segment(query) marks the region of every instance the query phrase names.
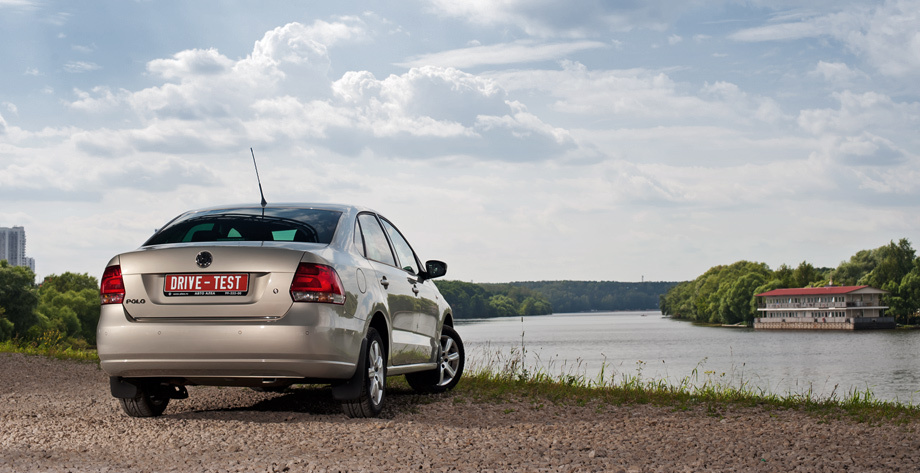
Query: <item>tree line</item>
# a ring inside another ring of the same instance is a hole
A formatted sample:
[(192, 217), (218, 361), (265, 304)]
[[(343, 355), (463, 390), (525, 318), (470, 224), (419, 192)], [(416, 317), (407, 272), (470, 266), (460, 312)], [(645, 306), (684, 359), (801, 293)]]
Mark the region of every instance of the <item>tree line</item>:
[(556, 313), (599, 311), (631, 311), (652, 310), (658, 306), (659, 298), (678, 283), (674, 282), (627, 282), (605, 281), (575, 281), (564, 280), (554, 281), (515, 282), (510, 284), (534, 290), (546, 297)]
[(632, 283), (608, 281), (544, 281), (497, 283), (471, 283), (459, 281), (439, 281), (435, 282), (452, 309), (455, 318), (483, 318), (522, 315), (542, 315), (554, 313), (601, 311), (644, 310), (654, 309), (658, 304), (660, 296), (668, 291), (677, 282), (652, 282)]
[(507, 284), (481, 284), (450, 280), (439, 280), (435, 283), (445, 299), (451, 306), (454, 318), (485, 318), (530, 315), (544, 315), (553, 313), (553, 305), (541, 294), (529, 288)]
[(772, 271), (767, 264), (747, 261), (739, 261), (730, 265), (714, 266), (694, 280), (679, 283), (660, 297), (659, 308), (663, 314), (704, 323), (734, 324), (741, 323), (752, 325), (757, 313), (757, 294), (780, 288), (822, 287), (832, 283), (838, 286), (866, 285), (889, 291), (882, 299), (889, 308), (886, 313), (901, 324), (919, 324), (920, 319), (920, 261), (907, 238), (874, 249), (861, 250), (835, 268), (815, 267), (806, 261), (793, 268), (784, 264)]
[(97, 279), (87, 274), (66, 273), (47, 276), (40, 285), (35, 285), (35, 273), (27, 267), (9, 265), (5, 259), (0, 264), (0, 342), (14, 337), (29, 341), (38, 340), (50, 332), (61, 335), (71, 346), (82, 348), (95, 345), (97, 324), (101, 305)]

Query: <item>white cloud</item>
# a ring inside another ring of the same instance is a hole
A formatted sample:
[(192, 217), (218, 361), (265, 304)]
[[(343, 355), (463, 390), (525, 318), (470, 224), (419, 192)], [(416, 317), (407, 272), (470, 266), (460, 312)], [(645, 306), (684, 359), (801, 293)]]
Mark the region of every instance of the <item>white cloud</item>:
[(858, 81), (864, 81), (870, 78), (866, 74), (857, 69), (851, 69), (847, 64), (843, 63), (819, 61), (814, 70), (808, 74), (819, 77), (826, 81), (839, 87), (845, 87), (850, 86)]
[(680, 36), (675, 34), (671, 34), (673, 35), (668, 36), (668, 41), (669, 45), (675, 45), (683, 41), (683, 38)]
[(380, 82), (368, 73), (348, 73), (331, 86), (337, 97), (348, 104), (348, 108), (355, 111), (353, 125), (378, 137), (405, 134), (420, 136), (470, 136), (475, 133), (471, 128), (478, 112), (496, 108), (503, 100), (500, 90), (489, 81), (483, 80), (455, 69), (429, 66), (412, 69), (400, 76), (392, 75)]
[(850, 136), (843, 139), (836, 148), (838, 154), (837, 159), (845, 164), (854, 165), (886, 167), (901, 164), (905, 161), (906, 157), (903, 150), (898, 149), (896, 145), (889, 140), (867, 133), (857, 136)]
[(206, 76), (230, 72), (235, 62), (222, 55), (215, 48), (205, 50), (188, 50), (179, 52), (170, 59), (157, 59), (150, 61), (147, 65), (148, 72), (167, 79), (182, 78), (201, 75)]
[(31, 0), (0, 0), (0, 8), (29, 8), (37, 6), (39, 3)]
[(792, 40), (815, 37), (819, 36), (832, 34), (834, 30), (833, 25), (828, 17), (816, 20), (791, 23), (785, 23), (751, 28), (739, 31), (730, 35), (729, 38), (733, 40), (751, 42)]
[(86, 54), (89, 54), (93, 52), (97, 49), (95, 45), (88, 46), (80, 45), (72, 45), (71, 48), (75, 51)]
[[(427, 66), (411, 69), (405, 74), (378, 80), (367, 72), (351, 72), (332, 85), (336, 100), (331, 103), (340, 109), (334, 116), (348, 120), (348, 128), (330, 131), (329, 146), (344, 152), (356, 142), (364, 141), (378, 150), (393, 150), (398, 155), (406, 157), (431, 157), (452, 154), (469, 154), (488, 159), (513, 160), (541, 160), (558, 154), (574, 144), (565, 132), (546, 124), (519, 105), (506, 101), (505, 92), (493, 82), (455, 69)], [(409, 137), (447, 140), (442, 142), (406, 141)], [(376, 139), (372, 143), (366, 140), (371, 136)]]
[(429, 65), (462, 69), (474, 67), (526, 63), (558, 59), (584, 50), (609, 47), (606, 43), (595, 41), (580, 41), (564, 43), (539, 43), (529, 40), (521, 40), (516, 42), (484, 46), (475, 46), (467, 48), (444, 51), (410, 58), (398, 65), (406, 67), (419, 67)]
[(573, 116), (603, 116), (611, 120), (627, 120), (632, 126), (702, 118), (746, 123), (755, 120), (773, 122), (786, 118), (778, 105), (773, 99), (745, 94), (736, 85), (725, 82), (708, 84), (696, 95), (663, 72), (643, 69), (613, 70), (590, 70), (580, 63), (564, 61), (561, 70), (533, 70), (496, 73), (492, 76), (508, 92), (537, 92), (552, 99), (552, 109)]
[(77, 100), (66, 104), (69, 108), (95, 113), (99, 113), (115, 109), (124, 105), (130, 95), (129, 91), (123, 89), (119, 91), (114, 92), (107, 87), (98, 86), (93, 88), (91, 93), (78, 89), (74, 89), (74, 93), (77, 97)]
[(858, 93), (846, 91), (833, 94), (839, 104), (839, 108), (807, 109), (800, 111), (797, 124), (804, 130), (818, 137), (820, 144), (811, 152), (811, 159), (825, 166), (825, 173), (834, 177), (840, 197), (852, 200), (873, 201), (885, 198), (912, 199), (917, 197), (918, 190), (915, 184), (920, 166), (920, 155), (916, 154), (920, 146), (920, 141), (914, 132), (920, 125), (920, 103), (895, 102), (891, 97), (876, 92)]
[(434, 10), (440, 14), (462, 18), (471, 23), (491, 26), (498, 25), (514, 25), (530, 35), (538, 37), (558, 37), (581, 38), (592, 36), (599, 32), (616, 31), (629, 31), (636, 28), (663, 30), (685, 8), (689, 7), (691, 2), (679, 5), (665, 1), (650, 1), (639, 4), (624, 4), (599, 0), (590, 0), (579, 2), (576, 7), (569, 3), (546, 0), (505, 0), (501, 1), (475, 0), (459, 2), (447, 0), (429, 0)]
[(253, 141), (269, 143), (281, 138), (308, 145), (323, 146), (346, 155), (356, 155), (373, 148), (380, 153), (416, 158), (466, 154), (500, 160), (547, 159), (575, 146), (565, 130), (545, 123), (518, 103), (509, 102), (506, 93), (492, 81), (452, 68), (430, 66), (410, 68), (406, 73), (378, 79), (368, 71), (349, 71), (336, 81), (328, 78), (330, 60), (326, 43), (365, 37), (353, 28), (317, 22), (310, 27), (292, 23), (270, 31), (254, 45), (252, 55), (234, 61), (214, 49), (181, 51), (170, 58), (151, 60), (146, 67), (151, 76), (167, 82), (134, 92), (98, 86), (90, 91), (74, 90), (77, 99), (68, 104), (73, 109), (95, 114), (131, 110), (143, 126), (118, 130), (97, 130), (75, 136), (76, 149), (95, 156), (115, 156), (133, 151), (180, 150), (190, 154), (252, 146)]
[(882, 74), (898, 77), (920, 75), (920, 23), (920, 2), (913, 0), (890, 0), (869, 15), (867, 27), (859, 30), (846, 32), (844, 40), (857, 54), (866, 56), (869, 63), (877, 67)]
[(93, 71), (101, 69), (101, 66), (91, 62), (79, 61), (72, 61), (64, 64), (64, 71), (71, 73), (84, 73)]
[(344, 41), (363, 41), (367, 35), (360, 20), (349, 17), (343, 22), (330, 23), (318, 20), (311, 25), (290, 23), (267, 32), (256, 42), (250, 55), (240, 60), (231, 60), (214, 48), (181, 51), (168, 59), (158, 59), (148, 62), (147, 69), (151, 74), (166, 79), (171, 82), (134, 93), (127, 99), (133, 110), (146, 119), (217, 119), (239, 123), (252, 117), (254, 103), (288, 93), (310, 98), (328, 98), (331, 94), (330, 88), (328, 47)]
[(843, 91), (832, 95), (840, 104), (839, 109), (804, 109), (799, 114), (798, 123), (801, 128), (813, 134), (831, 133), (848, 135), (872, 129), (881, 130), (887, 133), (907, 132), (909, 130), (916, 130), (920, 123), (920, 102), (908, 103), (897, 103), (889, 96), (875, 92), (857, 93)]
[(286, 63), (299, 64), (310, 64), (319, 69), (328, 68), (328, 59), (327, 48), (340, 42), (353, 41), (362, 41), (368, 38), (363, 22), (355, 17), (347, 17), (342, 21), (331, 23), (317, 20), (310, 26), (299, 23), (291, 23), (267, 32), (261, 40), (257, 41), (249, 60), (257, 65), (267, 61), (272, 64)]
[(840, 41), (884, 75), (899, 77), (920, 75), (920, 18), (920, 0), (888, 0), (881, 4), (871, 7), (858, 3), (845, 5), (839, 12), (810, 16), (799, 21), (785, 22), (746, 29), (733, 33), (730, 38), (739, 41), (751, 42), (789, 40), (827, 36)]

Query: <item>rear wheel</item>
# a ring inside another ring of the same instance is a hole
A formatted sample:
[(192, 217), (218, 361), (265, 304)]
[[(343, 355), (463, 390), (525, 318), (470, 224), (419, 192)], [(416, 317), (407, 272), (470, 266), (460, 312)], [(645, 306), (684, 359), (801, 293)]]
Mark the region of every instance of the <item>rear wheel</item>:
[(138, 387), (136, 396), (133, 398), (123, 398), (119, 399), (121, 405), (124, 412), (128, 415), (134, 417), (156, 417), (161, 415), (165, 410), (169, 402), (170, 398), (166, 392), (158, 392), (140, 387)]
[(381, 413), (385, 396), (386, 378), (386, 352), (381, 338), (376, 329), (370, 327), (367, 336), (367, 345), (365, 354), (367, 374), (363, 376), (363, 387), (361, 391), (361, 396), (356, 399), (343, 401), (341, 405), (344, 412), (348, 417), (356, 418), (375, 417)]
[(438, 365), (436, 369), (423, 372), (406, 374), (408, 384), (415, 390), (423, 393), (440, 393), (452, 389), (459, 381), (462, 375), (465, 364), (465, 353), (462, 341), (456, 331), (451, 326), (443, 325), (439, 346)]

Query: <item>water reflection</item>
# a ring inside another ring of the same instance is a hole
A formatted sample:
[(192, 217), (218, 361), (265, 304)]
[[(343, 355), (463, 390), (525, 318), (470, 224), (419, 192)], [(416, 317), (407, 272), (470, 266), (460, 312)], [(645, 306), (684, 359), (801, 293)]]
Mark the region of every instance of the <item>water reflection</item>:
[(917, 404), (920, 399), (920, 331), (867, 331), (847, 332), (809, 331), (755, 331), (751, 329), (702, 327), (664, 317), (658, 312), (617, 312), (468, 320), (458, 321), (458, 331), (464, 340), (471, 363), (505, 362), (525, 349), (528, 368), (556, 374), (576, 374), (595, 379), (603, 367), (606, 377), (639, 374), (646, 379), (663, 379), (675, 384), (693, 375), (697, 381), (726, 381), (778, 394), (812, 394), (818, 397), (838, 396), (870, 390), (877, 398)]

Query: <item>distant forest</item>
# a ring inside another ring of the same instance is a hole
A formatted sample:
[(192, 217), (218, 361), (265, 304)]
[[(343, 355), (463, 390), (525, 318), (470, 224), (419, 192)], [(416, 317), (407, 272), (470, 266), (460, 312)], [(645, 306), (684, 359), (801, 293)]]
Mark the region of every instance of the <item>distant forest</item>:
[(637, 310), (652, 310), (659, 305), (659, 298), (670, 290), (677, 282), (640, 282), (586, 281), (552, 281), (493, 283), (473, 283), (446, 280), (437, 282), (438, 287), (452, 308), (455, 318), (481, 318), (575, 312)]
[(772, 271), (766, 263), (739, 261), (729, 265), (714, 266), (694, 280), (680, 283), (669, 290), (661, 299), (659, 307), (663, 314), (704, 323), (723, 324), (743, 323), (750, 326), (757, 315), (757, 294), (781, 288), (821, 287), (832, 283), (839, 286), (867, 285), (888, 291), (882, 302), (887, 306), (886, 315), (893, 316), (898, 324), (920, 324), (920, 261), (907, 238), (874, 249), (861, 250), (834, 268), (816, 267), (805, 261), (793, 268), (784, 264)]

